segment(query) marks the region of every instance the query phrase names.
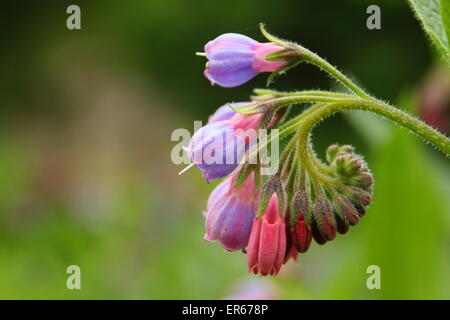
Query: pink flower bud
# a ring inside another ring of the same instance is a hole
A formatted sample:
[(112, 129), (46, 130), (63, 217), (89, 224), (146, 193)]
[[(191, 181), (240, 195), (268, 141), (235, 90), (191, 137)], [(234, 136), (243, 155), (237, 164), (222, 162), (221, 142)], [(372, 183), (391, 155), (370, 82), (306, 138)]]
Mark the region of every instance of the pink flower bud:
[[(201, 170), (204, 178), (209, 182), (214, 179), (222, 178), (228, 175), (235, 170), (243, 158), (244, 154), (257, 139), (257, 128), (261, 118), (261, 114), (247, 114), (231, 113), (221, 108), (213, 116), (209, 123), (196, 131), (191, 140), (188, 147), (185, 149), (192, 163)], [(216, 119), (225, 119), (225, 120), (216, 121)]]
[[(314, 211), (313, 211), (316, 224), (319, 231), (322, 239), (319, 239), (318, 243), (321, 244), (320, 240), (330, 241), (334, 239), (336, 235), (337, 229), (332, 207), (328, 200), (323, 196), (317, 198), (314, 205)], [(315, 237), (315, 238), (317, 242), (317, 238)]]
[(205, 46), (205, 54), (208, 59), (204, 73), (206, 77), (210, 80), (212, 84), (216, 83), (223, 87), (233, 87), (238, 86), (248, 81), (259, 73), (264, 72), (274, 72), (286, 65), (287, 61), (273, 61), (265, 60), (268, 54), (284, 50), (284, 48), (273, 43), (260, 43), (244, 35), (231, 33), (227, 33), (220, 36), (209, 42)]
[(291, 232), (291, 236), (293, 244), (299, 253), (303, 253), (307, 251), (310, 245), (312, 238), (312, 232), (305, 221), (303, 212), (300, 211), (294, 230)]
[(247, 256), (249, 272), (253, 272), (255, 275), (259, 273), (264, 276), (269, 275), (276, 275), (279, 271), (283, 263), (286, 252), (286, 233), (284, 220), (280, 211), (278, 197), (275, 192), (271, 197), (269, 202), (263, 213), (262, 217), (254, 219), (253, 225), (247, 250)]
[(298, 192), (293, 199), (290, 211), (292, 210), (294, 219), (290, 218), (290, 229), (289, 227), (291, 241), (293, 246), (295, 247), (298, 252), (303, 253), (307, 251), (310, 245), (312, 238), (312, 231), (305, 220), (305, 216), (310, 210), (309, 198), (305, 191), (301, 192)]

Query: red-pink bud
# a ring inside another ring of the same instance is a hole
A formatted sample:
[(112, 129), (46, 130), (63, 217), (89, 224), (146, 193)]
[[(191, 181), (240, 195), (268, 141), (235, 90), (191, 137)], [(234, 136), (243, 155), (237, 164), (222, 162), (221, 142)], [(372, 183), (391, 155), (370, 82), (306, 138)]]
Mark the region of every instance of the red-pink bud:
[(264, 276), (269, 275), (276, 275), (282, 266), (286, 251), (286, 237), (285, 224), (281, 214), (277, 194), (273, 193), (268, 204), (260, 218), (255, 218), (250, 236), (247, 252), (247, 256), (249, 272), (253, 272), (255, 275), (259, 273)]
[(363, 206), (367, 206), (371, 203), (372, 199), (371, 193), (368, 192), (362, 189), (357, 187), (350, 186), (346, 188), (350, 194), (355, 202)]
[(370, 192), (372, 191), (373, 179), (373, 177), (371, 173), (367, 171), (362, 171), (361, 173), (352, 178), (351, 183), (357, 186), (362, 188), (367, 191)]
[(314, 221), (312, 227), (312, 236), (316, 242), (317, 243), (320, 245), (322, 245), (326, 243), (327, 241), (322, 235), (317, 225), (316, 221)]
[(288, 210), (285, 217), (286, 235), (286, 252), (284, 260), (284, 264), (288, 262), (291, 258), (296, 261), (297, 261), (298, 256), (298, 252), (294, 245), (293, 245), (291, 233), (292, 232), (291, 221), (291, 217), (289, 209)]
[(336, 235), (336, 222), (334, 218), (333, 210), (328, 200), (324, 197), (320, 197), (316, 199), (314, 206), (314, 217), (319, 231), (323, 238), (329, 241), (333, 240)]
[(294, 246), (291, 246), (289, 250), (288, 248), (283, 262), (284, 264), (288, 262), (291, 258), (295, 261), (299, 260), (298, 259), (298, 252)]
[(344, 196), (340, 194), (336, 194), (333, 200), (334, 206), (337, 211), (338, 215), (342, 217), (342, 219), (344, 219), (351, 225), (355, 225), (358, 223), (359, 219), (358, 213), (356, 209), (350, 200)]
[(294, 228), (291, 233), (292, 241), (294, 245), (298, 252), (303, 253), (307, 251), (310, 245), (312, 237), (312, 231), (308, 226), (305, 220), (304, 215), (302, 211), (300, 211)]
[(363, 205), (356, 203), (354, 203), (354, 207), (355, 207), (358, 213), (359, 217), (361, 217), (365, 215), (366, 211), (365, 207)]
[(336, 224), (337, 228), (337, 232), (341, 234), (345, 234), (348, 232), (349, 228), (349, 223), (342, 217), (335, 213)]

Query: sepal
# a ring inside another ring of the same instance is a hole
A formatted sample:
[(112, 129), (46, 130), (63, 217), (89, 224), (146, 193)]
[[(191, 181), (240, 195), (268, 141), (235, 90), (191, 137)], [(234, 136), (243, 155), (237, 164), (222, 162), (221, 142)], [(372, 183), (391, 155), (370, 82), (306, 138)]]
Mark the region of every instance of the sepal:
[(279, 174), (273, 174), (269, 179), (262, 187), (259, 197), (259, 202), (257, 214), (258, 218), (262, 216), (273, 194), (276, 193), (278, 198), (280, 210), (281, 210), (282, 214), (285, 212), (286, 194), (283, 187), (281, 179)]

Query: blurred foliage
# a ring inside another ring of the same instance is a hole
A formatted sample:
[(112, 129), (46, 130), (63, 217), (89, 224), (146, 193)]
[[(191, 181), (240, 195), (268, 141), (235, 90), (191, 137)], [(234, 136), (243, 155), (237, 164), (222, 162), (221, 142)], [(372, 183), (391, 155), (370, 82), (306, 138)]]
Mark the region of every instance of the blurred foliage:
[[(192, 128), (192, 120), (206, 118), (218, 106), (228, 102), (248, 99), (251, 89), (265, 86), (265, 76), (260, 76), (242, 87), (230, 89), (212, 87), (202, 75), (204, 61), (192, 53), (201, 50), (205, 42), (224, 32), (241, 32), (260, 40), (258, 22), (265, 22), (273, 34), (300, 42), (349, 73), (375, 95), (396, 102), (403, 91), (399, 106), (411, 110), (423, 79), (433, 64), (434, 56), (420, 27), (405, 1), (327, 0), (238, 1), (138, 0), (125, 5), (123, 1), (77, 1), (82, 11), (82, 31), (70, 31), (65, 28), (66, 8), (72, 1), (6, 2), (0, 13), (2, 46), (0, 57), (1, 78), (0, 141), (0, 298), (70, 299), (74, 298), (219, 299), (229, 296), (240, 282), (248, 279), (245, 256), (239, 252), (229, 253), (216, 244), (204, 243), (202, 211), (213, 185), (207, 185), (194, 168), (179, 178), (176, 173), (182, 168), (170, 162), (171, 131), (179, 127)], [(275, 289), (273, 297), (291, 299), (320, 298), (345, 299), (450, 298), (450, 238), (449, 169), (448, 160), (406, 132), (366, 114), (354, 113), (325, 121), (314, 133), (315, 146), (321, 156), (327, 145), (335, 142), (355, 144), (358, 152), (366, 156), (376, 179), (373, 205), (357, 227), (323, 247), (315, 245), (294, 264), (290, 263), (279, 277), (270, 279)], [(333, 88), (329, 78), (311, 66), (303, 65), (275, 81), (274, 89)], [(382, 9), (382, 29), (373, 31), (366, 29), (366, 7), (377, 3)], [(72, 264), (81, 266), (82, 290), (66, 289), (66, 267)], [(366, 268), (372, 264), (380, 265), (382, 272), (382, 290), (368, 290)]]

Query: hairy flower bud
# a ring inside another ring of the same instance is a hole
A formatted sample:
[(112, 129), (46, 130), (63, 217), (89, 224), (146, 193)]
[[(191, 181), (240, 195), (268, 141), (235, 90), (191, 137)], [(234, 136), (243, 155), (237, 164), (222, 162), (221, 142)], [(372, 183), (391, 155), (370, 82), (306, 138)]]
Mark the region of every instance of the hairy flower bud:
[(285, 226), (279, 205), (278, 197), (274, 192), (261, 218), (255, 218), (253, 224), (247, 249), (247, 258), (249, 271), (255, 274), (259, 273), (264, 276), (269, 275), (275, 275), (279, 272), (284, 260), (286, 252), (286, 235)]
[(326, 243), (327, 241), (327, 239), (323, 237), (320, 231), (316, 221), (314, 221), (312, 225), (312, 236), (316, 242), (317, 243), (320, 245), (322, 245)]
[(329, 163), (331, 164), (333, 162), (340, 150), (339, 145), (337, 144), (333, 144), (328, 147), (326, 153), (326, 158), (328, 162)]
[(318, 230), (323, 238), (328, 241), (333, 240), (336, 235), (336, 221), (335, 221), (332, 207), (329, 201), (323, 196), (319, 196), (316, 200), (314, 204), (314, 218), (318, 228)]
[(349, 223), (335, 212), (335, 216), (337, 229), (337, 232), (341, 234), (345, 234), (348, 232), (349, 228)]
[(268, 54), (284, 50), (284, 48), (273, 43), (260, 43), (244, 35), (232, 33), (228, 33), (222, 35), (207, 43), (204, 48), (205, 54), (208, 59), (204, 73), (206, 77), (210, 80), (212, 84), (216, 83), (223, 87), (233, 87), (238, 86), (248, 81), (261, 72), (274, 72), (286, 65), (286, 61), (273, 61), (265, 60)]
[(351, 184), (355, 186), (359, 187), (365, 190), (370, 193), (372, 192), (373, 178), (372, 174), (368, 171), (364, 171), (354, 176), (350, 181)]
[(336, 194), (333, 198), (333, 204), (336, 211), (339, 217), (341, 217), (341, 220), (345, 220), (347, 222), (351, 225), (355, 225), (358, 223), (359, 219), (358, 213), (351, 201), (344, 196), (340, 194)]
[(360, 188), (352, 186), (347, 186), (347, 191), (351, 196), (354, 201), (355, 202), (363, 206), (368, 206), (371, 202), (372, 198), (370, 193)]
[(310, 245), (312, 237), (312, 232), (305, 218), (306, 213), (310, 211), (309, 204), (309, 200), (305, 192), (300, 191), (293, 198), (290, 210), (292, 217), (289, 217), (290, 230), (291, 239), (293, 244), (298, 252), (303, 253), (307, 251)]
[(340, 152), (345, 153), (354, 153), (355, 151), (354, 147), (350, 145), (344, 145), (340, 147)]
[(298, 252), (303, 253), (307, 251), (310, 245), (312, 237), (312, 231), (308, 226), (306, 222), (304, 217), (303, 212), (300, 212), (297, 219), (294, 229), (291, 233), (292, 241), (294, 245)]
[(365, 206), (362, 205), (358, 203), (354, 203), (354, 207), (355, 207), (358, 213), (359, 217), (361, 217), (365, 215), (366, 211)]
[(342, 175), (340, 176), (350, 177), (356, 174), (363, 167), (363, 163), (362, 159), (358, 156), (354, 154), (348, 153), (339, 153), (336, 157), (333, 163), (335, 169), (337, 174)]

